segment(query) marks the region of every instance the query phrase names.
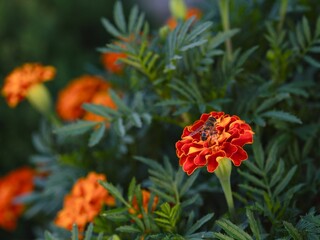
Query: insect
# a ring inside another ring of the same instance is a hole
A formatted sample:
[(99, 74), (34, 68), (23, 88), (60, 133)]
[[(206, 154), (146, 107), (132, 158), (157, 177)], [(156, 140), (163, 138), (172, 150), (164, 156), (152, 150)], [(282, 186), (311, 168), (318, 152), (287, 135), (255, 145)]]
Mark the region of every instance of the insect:
[(197, 129), (191, 133), (190, 134), (189, 136), (193, 136), (198, 133), (201, 132), (201, 140), (203, 141), (207, 140), (209, 136), (212, 137), (217, 133), (216, 126), (216, 118), (210, 116), (204, 124)]

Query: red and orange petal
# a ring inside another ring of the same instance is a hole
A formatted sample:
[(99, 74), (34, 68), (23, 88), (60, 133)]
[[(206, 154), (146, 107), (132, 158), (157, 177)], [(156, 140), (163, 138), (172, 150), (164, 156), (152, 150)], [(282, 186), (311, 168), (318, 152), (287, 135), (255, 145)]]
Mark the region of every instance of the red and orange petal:
[(59, 211), (55, 220), (55, 224), (60, 227), (71, 230), (74, 223), (76, 223), (80, 231), (83, 231), (88, 223), (93, 221), (95, 217), (99, 214), (104, 204), (110, 206), (115, 206), (115, 199), (109, 194), (107, 190), (102, 187), (98, 182), (99, 179), (105, 181), (106, 179), (105, 175), (101, 174), (98, 174), (94, 172), (90, 172), (87, 177), (78, 179), (71, 191), (64, 199), (63, 209)]
[[(179, 159), (179, 163), (188, 175), (192, 174), (197, 168), (206, 167), (208, 172), (213, 173), (219, 165), (219, 159), (224, 158), (229, 158), (235, 166), (240, 166), (241, 162), (248, 158), (247, 152), (242, 148), (246, 144), (251, 144), (253, 141), (253, 132), (248, 124), (235, 115), (231, 116), (222, 112), (203, 113), (199, 120), (195, 121), (193, 125), (187, 126), (184, 129), (181, 137), (182, 139), (176, 143), (176, 153)], [(201, 140), (201, 131), (197, 131), (203, 126), (210, 116), (216, 119), (215, 129), (216, 133), (211, 138), (210, 136), (204, 141)]]
[(14, 69), (5, 79), (4, 85), (2, 91), (3, 96), (5, 97), (7, 102), (10, 107), (14, 107), (25, 98), (29, 90), (33, 85), (48, 81), (54, 78), (56, 71), (54, 67), (50, 66), (44, 66), (38, 63), (27, 63), (23, 65)]
[(121, 74), (123, 70), (124, 65), (118, 60), (127, 57), (127, 55), (123, 53), (112, 52), (102, 53), (102, 61), (104, 68), (112, 73), (119, 74)]
[[(106, 91), (102, 91), (104, 92), (99, 92), (94, 95), (90, 102), (92, 104), (100, 105), (114, 109), (118, 108), (117, 107), (110, 96)], [(83, 119), (90, 121), (103, 121), (106, 119), (103, 117), (90, 112), (87, 112), (84, 117)]]
[(23, 212), (24, 208), (24, 205), (13, 202), (15, 198), (28, 193), (33, 190), (33, 180), (34, 172), (32, 169), (25, 167), (18, 169), (11, 172), (7, 175), (1, 178), (0, 179), (0, 227), (6, 230), (11, 231), (15, 230), (17, 223), (18, 219)]
[(57, 101), (56, 106), (56, 110), (58, 114), (63, 120), (72, 121), (83, 117), (85, 113), (85, 110), (81, 108), (84, 103), (89, 103), (97, 92), (106, 91), (110, 88), (110, 84), (105, 81), (101, 78), (96, 76), (84, 75), (75, 79), (62, 90), (59, 92)]

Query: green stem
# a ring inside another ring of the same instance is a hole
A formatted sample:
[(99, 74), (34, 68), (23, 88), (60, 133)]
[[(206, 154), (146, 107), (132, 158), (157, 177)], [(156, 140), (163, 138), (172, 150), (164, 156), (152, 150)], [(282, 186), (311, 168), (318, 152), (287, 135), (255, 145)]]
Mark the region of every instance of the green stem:
[(225, 181), (220, 181), (222, 187), (226, 200), (231, 217), (235, 216), (234, 215), (235, 210), (234, 209), (234, 203), (232, 194), (231, 185), (230, 179), (229, 179)]
[(282, 0), (281, 3), (279, 13), (280, 18), (278, 26), (278, 31), (279, 33), (282, 29), (286, 14), (288, 4), (288, 0)]
[(234, 204), (231, 187), (231, 182), (230, 180), (232, 167), (231, 160), (227, 158), (223, 158), (219, 160), (219, 165), (217, 169), (216, 168), (215, 173), (219, 180), (223, 190), (227, 203), (231, 219), (234, 219), (235, 213)]
[[(221, 16), (222, 24), (224, 32), (226, 32), (230, 30), (229, 13), (229, 0), (219, 0), (218, 2), (220, 14)], [(230, 38), (228, 38), (225, 43), (226, 47), (227, 55), (229, 61), (232, 61), (233, 56), (232, 51), (232, 43)]]

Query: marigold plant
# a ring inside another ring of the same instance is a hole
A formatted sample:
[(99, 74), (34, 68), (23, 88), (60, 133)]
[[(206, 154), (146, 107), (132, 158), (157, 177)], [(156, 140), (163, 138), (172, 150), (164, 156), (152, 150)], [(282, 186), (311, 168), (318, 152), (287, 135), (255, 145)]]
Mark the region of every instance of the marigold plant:
[(74, 185), (70, 193), (66, 195), (64, 200), (63, 209), (59, 211), (55, 220), (55, 224), (60, 227), (71, 230), (73, 225), (73, 224), (77, 224), (78, 228), (81, 232), (84, 230), (86, 225), (94, 220), (94, 219), (99, 213), (104, 205), (111, 206), (115, 206), (115, 199), (110, 195), (106, 189), (99, 185), (98, 180), (106, 181), (106, 175), (100, 174), (94, 172), (90, 172), (87, 176), (79, 179), (77, 181)]
[(34, 184), (33, 185), (34, 170), (28, 167), (23, 167), (18, 169), (17, 169), (0, 178), (0, 227), (4, 229), (9, 231), (13, 231), (16, 229), (18, 220), (22, 214), (25, 208), (24, 204), (19, 203), (15, 202), (16, 198), (29, 193), (33, 190)]
[(4, 85), (2, 91), (2, 93), (6, 99), (7, 102), (10, 107), (14, 107), (26, 97), (29, 91), (32, 87), (36, 85), (53, 79), (55, 75), (56, 71), (53, 66), (45, 66), (41, 64), (37, 63), (27, 63), (13, 70), (5, 79)]

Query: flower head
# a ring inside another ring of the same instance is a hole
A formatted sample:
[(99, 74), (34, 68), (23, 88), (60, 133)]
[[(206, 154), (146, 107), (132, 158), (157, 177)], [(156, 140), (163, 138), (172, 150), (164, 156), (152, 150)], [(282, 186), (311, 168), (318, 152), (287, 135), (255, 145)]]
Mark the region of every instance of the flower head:
[(203, 167), (207, 167), (207, 171), (211, 173), (215, 171), (219, 165), (219, 161), (223, 158), (227, 158), (231, 160), (235, 166), (238, 166), (249, 157), (243, 147), (246, 144), (251, 144), (253, 141), (253, 132), (248, 124), (235, 115), (231, 116), (222, 112), (211, 112), (202, 114), (199, 120), (195, 121), (193, 125), (186, 126), (183, 131), (181, 138), (183, 138), (176, 143), (176, 153), (179, 158), (179, 163), (188, 175), (192, 174), (197, 168)]
[(96, 94), (102, 92), (106, 92), (110, 88), (110, 84), (105, 81), (99, 77), (89, 75), (85, 75), (75, 79), (65, 88), (59, 93), (56, 105), (56, 109), (59, 116), (64, 120), (70, 121), (78, 119), (83, 117), (86, 113), (84, 109), (81, 108), (84, 103), (90, 103)]
[(14, 107), (26, 97), (30, 89), (34, 86), (43, 82), (48, 81), (54, 78), (56, 71), (54, 67), (50, 66), (44, 66), (38, 63), (27, 63), (15, 69), (6, 77), (2, 91), (2, 93), (5, 97), (7, 102), (10, 107)]
[(33, 181), (34, 171), (28, 167), (24, 167), (13, 171), (8, 174), (0, 179), (0, 227), (6, 230), (12, 231), (16, 228), (18, 217), (22, 214), (24, 209), (24, 205), (19, 203), (14, 202), (15, 198), (28, 193), (33, 190)]
[[(142, 195), (142, 207), (144, 211), (144, 212), (148, 213), (148, 207), (150, 199), (151, 193), (147, 190), (143, 190), (141, 191)], [(136, 196), (134, 196), (132, 200), (132, 204), (133, 208), (130, 208), (129, 211), (130, 214), (135, 214), (140, 218), (142, 218), (141, 210), (139, 207), (138, 202)], [(159, 199), (156, 195), (153, 200), (152, 209), (150, 210), (154, 211), (155, 210), (158, 203)]]
[(110, 206), (115, 206), (115, 199), (110, 195), (106, 189), (101, 186), (98, 182), (98, 180), (106, 181), (105, 175), (92, 172), (85, 178), (80, 178), (75, 184), (72, 189), (70, 194), (66, 195), (64, 200), (63, 209), (59, 211), (55, 220), (55, 224), (60, 227), (71, 230), (74, 223), (78, 226), (79, 229), (82, 233), (84, 230), (86, 225), (90, 222), (98, 215), (102, 208), (104, 204)]
[[(187, 11), (185, 18), (182, 20), (187, 20), (193, 17), (196, 18), (193, 20), (199, 20), (201, 18), (202, 14), (201, 10), (200, 10), (197, 8), (189, 8)], [(178, 24), (177, 19), (176, 19), (172, 17), (167, 20), (167, 24), (171, 30), (174, 30)]]

